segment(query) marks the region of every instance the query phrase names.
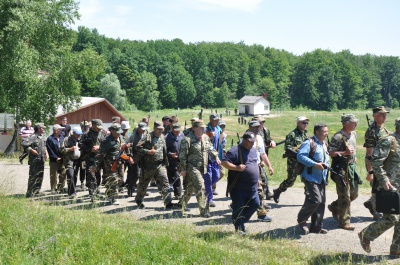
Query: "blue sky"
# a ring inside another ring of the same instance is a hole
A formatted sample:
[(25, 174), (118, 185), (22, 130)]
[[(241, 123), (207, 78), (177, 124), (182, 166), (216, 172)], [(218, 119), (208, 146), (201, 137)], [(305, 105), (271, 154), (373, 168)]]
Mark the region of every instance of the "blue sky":
[(354, 54), (364, 54), (387, 55), (400, 56), (400, 17), (398, 13), (400, 9), (400, 1), (396, 0), (332, 0), (328, 1), (320, 0), (196, 0), (80, 0), (80, 18), (73, 27), (84, 26), (98, 29), (99, 33), (108, 37), (133, 40), (180, 39), (186, 43), (207, 42), (238, 42), (242, 41), (248, 45), (258, 44), (288, 51), (298, 55), (320, 48), (338, 52), (345, 49), (349, 50)]

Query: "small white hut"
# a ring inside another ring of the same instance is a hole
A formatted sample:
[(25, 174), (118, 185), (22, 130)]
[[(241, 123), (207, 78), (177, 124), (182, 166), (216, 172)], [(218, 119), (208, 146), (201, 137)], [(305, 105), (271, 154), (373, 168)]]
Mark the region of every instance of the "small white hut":
[(238, 101), (239, 105), (239, 115), (268, 115), (270, 112), (270, 103), (268, 100), (261, 96), (244, 96)]

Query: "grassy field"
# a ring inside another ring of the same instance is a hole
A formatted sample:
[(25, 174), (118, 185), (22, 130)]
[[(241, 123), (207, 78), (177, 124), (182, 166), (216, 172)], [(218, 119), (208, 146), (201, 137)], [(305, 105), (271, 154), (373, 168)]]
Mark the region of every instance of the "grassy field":
[[(253, 235), (243, 238), (231, 232), (225, 232), (213, 227), (200, 232), (192, 225), (161, 223), (156, 220), (148, 221), (136, 221), (124, 214), (104, 215), (95, 210), (69, 210), (55, 206), (47, 206), (40, 202), (0, 195), (0, 264), (333, 264), (370, 263), (361, 256), (356, 259), (350, 254), (323, 254), (302, 247), (294, 240), (264, 238), (258, 235)], [(266, 125), (271, 131), (273, 139), (277, 142), (284, 139), (285, 135), (295, 127), (296, 116), (304, 115), (310, 118), (309, 132), (315, 122), (327, 123), (331, 135), (341, 128), (340, 117), (343, 112), (287, 111), (289, 112), (274, 112), (267, 118)], [(362, 177), (366, 175), (363, 159), (365, 154), (363, 147), (364, 135), (367, 125), (365, 118), (367, 112), (351, 111), (360, 121), (357, 129), (358, 137), (357, 156), (360, 163), (358, 170)], [(282, 159), (283, 147), (280, 146), (270, 152), (270, 158), (276, 173), (271, 179), (272, 186), (278, 185), (286, 176), (286, 160)], [(192, 117), (196, 116), (199, 110), (165, 110), (151, 113), (151, 121), (160, 120), (163, 115), (177, 115), (182, 125)], [(237, 123), (237, 116), (222, 116), (227, 123), (228, 143), (229, 148), (232, 139), (237, 142), (236, 133), (243, 134), (247, 127)], [(130, 120), (132, 125), (148, 114), (141, 112), (125, 113), (124, 114)], [(388, 115), (388, 129), (393, 130), (394, 119), (399, 116), (400, 112), (396, 111)], [(362, 192), (369, 193), (369, 185), (364, 182)], [(203, 117), (209, 118), (210, 110), (205, 110)], [(300, 181), (296, 183), (300, 188)]]

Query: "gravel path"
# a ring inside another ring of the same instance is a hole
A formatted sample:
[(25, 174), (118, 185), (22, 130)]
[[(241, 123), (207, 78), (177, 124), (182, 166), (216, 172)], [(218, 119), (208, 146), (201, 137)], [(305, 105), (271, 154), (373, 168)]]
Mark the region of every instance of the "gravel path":
[[(369, 255), (361, 248), (357, 234), (362, 229), (372, 222), (372, 218), (362, 203), (368, 199), (368, 195), (360, 195), (352, 204), (352, 224), (356, 227), (355, 231), (347, 231), (338, 228), (328, 209), (325, 210), (324, 227), (330, 231), (325, 235), (313, 234), (301, 235), (296, 223), (297, 215), (304, 200), (303, 189), (299, 188), (291, 188), (281, 195), (281, 201), (278, 205), (272, 201), (268, 201), (273, 208), (268, 215), (274, 219), (271, 223), (258, 222), (255, 214), (246, 226), (249, 236), (256, 238), (269, 237), (275, 239), (290, 239), (297, 242), (302, 247), (321, 251), (327, 256), (320, 256), (327, 259), (336, 253), (340, 253), (354, 262), (363, 259), (367, 259), (367, 263), (377, 263), (381, 261), (392, 264), (400, 264), (400, 260), (388, 255), (393, 233), (393, 228), (389, 230), (371, 243), (372, 251)], [(195, 197), (190, 200), (189, 207), (191, 211), (184, 219), (179, 209), (169, 210), (164, 210), (157, 188), (149, 187), (150, 195), (145, 197), (144, 202), (146, 209), (138, 210), (133, 197), (128, 198), (125, 193), (119, 195), (121, 204), (114, 207), (104, 200), (94, 204), (90, 202), (87, 191), (79, 191), (77, 200), (73, 201), (65, 195), (50, 195), (49, 169), (46, 165), (42, 191), (46, 196), (37, 198), (48, 203), (60, 205), (72, 209), (95, 209), (107, 214), (122, 213), (130, 216), (134, 219), (141, 220), (159, 219), (164, 222), (176, 222), (194, 225), (199, 230), (216, 227), (224, 232), (233, 232), (231, 221), (231, 212), (229, 208), (230, 200), (225, 197), (226, 182), (222, 181), (217, 188), (219, 195), (215, 196), (216, 207), (211, 209), (212, 217), (207, 219), (198, 217), (199, 213)], [(28, 174), (28, 166), (3, 162), (0, 162), (0, 192), (4, 194), (22, 196), (26, 193)], [(327, 204), (336, 199), (336, 194), (332, 191), (327, 191)]]

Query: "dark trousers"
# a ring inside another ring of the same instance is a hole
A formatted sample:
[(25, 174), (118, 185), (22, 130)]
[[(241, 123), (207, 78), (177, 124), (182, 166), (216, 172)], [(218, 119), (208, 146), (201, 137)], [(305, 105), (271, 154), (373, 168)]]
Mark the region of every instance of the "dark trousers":
[(40, 191), (42, 185), (44, 174), (44, 162), (40, 161), (36, 162), (31, 162), (29, 169), (29, 173), (28, 186), (27, 190), (26, 197), (30, 197)]
[(80, 158), (79, 159), (75, 161), (77, 161), (76, 165), (74, 165), (74, 175), (77, 179), (77, 177), (79, 173), (79, 178), (81, 183), (83, 183), (85, 181), (86, 171), (83, 167), (82, 165), (83, 161), (82, 162)]
[(140, 172), (140, 168), (137, 163), (130, 165), (128, 162), (127, 169), (127, 176), (126, 183), (128, 186), (128, 188), (136, 187), (139, 178)]
[(167, 167), (167, 173), (170, 186), (172, 186), (174, 190), (174, 195), (180, 197), (181, 197), (182, 193), (182, 189), (180, 175), (177, 167)]
[(260, 205), (259, 197), (257, 191), (250, 191), (235, 189), (235, 188), (230, 191), (230, 195), (232, 202), (232, 221), (236, 229), (240, 229), (240, 230), (244, 231), (244, 223), (248, 222), (254, 213)]
[(305, 180), (304, 181), (306, 193), (305, 201), (299, 213), (297, 219), (298, 223), (305, 221), (311, 216), (311, 221), (310, 230), (319, 231), (323, 226), (322, 222), (323, 220), (325, 208), (326, 199), (326, 195), (325, 191), (326, 185), (325, 183), (318, 184), (309, 182)]
[(67, 180), (68, 190), (68, 195), (75, 193), (76, 189), (77, 178), (77, 174), (74, 173), (77, 171), (76, 168), (79, 168), (79, 164), (80, 160), (78, 159), (73, 162), (73, 167), (71, 168), (67, 168), (66, 171)]

